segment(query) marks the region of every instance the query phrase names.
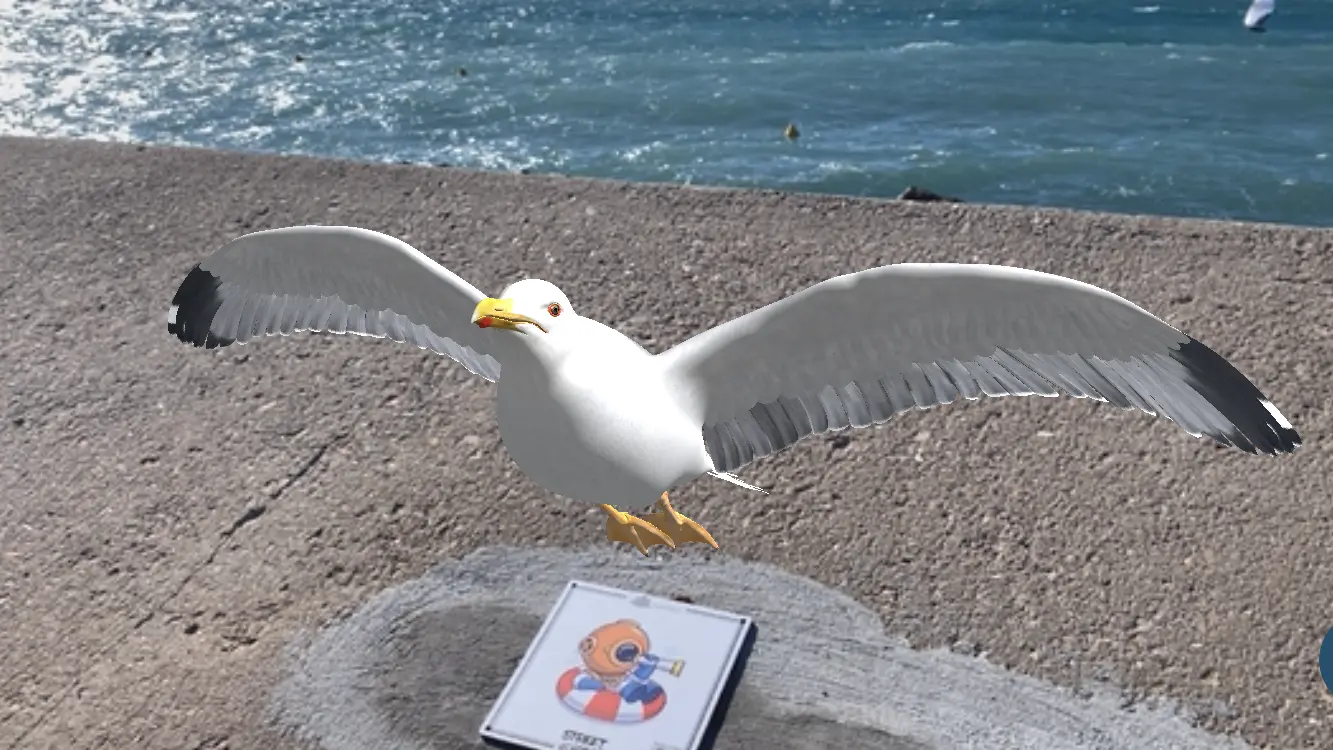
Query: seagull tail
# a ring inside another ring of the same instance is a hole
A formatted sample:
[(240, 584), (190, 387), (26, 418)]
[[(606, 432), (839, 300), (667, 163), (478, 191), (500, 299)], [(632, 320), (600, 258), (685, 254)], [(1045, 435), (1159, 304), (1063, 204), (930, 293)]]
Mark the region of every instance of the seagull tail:
[(725, 472), (714, 471), (710, 471), (709, 474), (714, 477), (750, 490), (759, 492), (765, 494), (771, 494), (762, 488), (748, 483), (736, 476)]

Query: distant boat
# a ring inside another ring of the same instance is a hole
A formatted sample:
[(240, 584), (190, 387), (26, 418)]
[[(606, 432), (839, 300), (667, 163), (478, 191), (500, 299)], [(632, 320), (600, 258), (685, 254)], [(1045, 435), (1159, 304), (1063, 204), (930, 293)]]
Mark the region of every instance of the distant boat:
[(1264, 24), (1274, 11), (1275, 0), (1253, 0), (1246, 13), (1243, 24), (1252, 31), (1261, 32), (1266, 30)]

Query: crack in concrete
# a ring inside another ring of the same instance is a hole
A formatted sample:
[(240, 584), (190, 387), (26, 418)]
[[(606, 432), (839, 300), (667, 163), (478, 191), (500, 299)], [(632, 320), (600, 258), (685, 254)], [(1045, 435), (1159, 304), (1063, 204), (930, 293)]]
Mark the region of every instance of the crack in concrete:
[[(51, 703), (28, 728), (22, 731), (9, 746), (11, 750), (16, 750), (60, 708), (68, 697), (78, 688), (89, 671), (110, 651), (124, 643), (129, 634), (141, 628), (159, 614), (172, 601), (204, 570), (213, 563), (225, 544), (242, 528), (263, 516), (269, 508), (265, 503), (249, 505), (227, 528), (220, 532), (218, 540), (203, 561), (192, 568), (169, 593), (148, 611), (94, 653), (88, 664), (63, 688), (54, 695)], [(269, 495), (271, 500), (277, 500), (315, 467), (327, 454), (330, 449), (346, 440), (351, 431), (337, 433), (324, 443)]]
[(343, 442), (351, 435), (348, 431), (337, 434), (331, 439), (320, 445), (310, 458), (305, 461), (289, 478), (270, 493), (270, 498), (274, 500), (278, 499), (299, 480), (305, 477), (333, 446)]

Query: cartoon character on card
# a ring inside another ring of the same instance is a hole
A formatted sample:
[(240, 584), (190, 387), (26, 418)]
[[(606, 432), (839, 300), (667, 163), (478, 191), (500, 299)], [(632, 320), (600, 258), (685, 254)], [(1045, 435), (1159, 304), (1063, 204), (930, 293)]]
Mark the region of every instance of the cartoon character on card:
[(599, 626), (580, 641), (578, 649), (583, 665), (569, 668), (557, 679), (556, 694), (566, 706), (583, 715), (597, 720), (618, 723), (631, 723), (645, 721), (659, 715), (666, 706), (666, 691), (655, 679), (661, 672), (677, 678), (682, 673), (685, 663), (680, 659), (666, 659), (652, 653), (648, 634), (636, 620), (622, 619)]

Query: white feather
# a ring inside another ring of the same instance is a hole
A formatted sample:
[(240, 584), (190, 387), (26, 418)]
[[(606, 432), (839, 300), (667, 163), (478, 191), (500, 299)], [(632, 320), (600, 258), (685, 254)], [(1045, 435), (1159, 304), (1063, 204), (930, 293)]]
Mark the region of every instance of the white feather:
[(725, 472), (714, 471), (710, 471), (709, 474), (714, 477), (750, 490), (759, 492), (763, 494), (771, 494), (767, 491), (760, 487), (748, 483), (736, 476)]

